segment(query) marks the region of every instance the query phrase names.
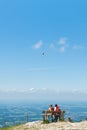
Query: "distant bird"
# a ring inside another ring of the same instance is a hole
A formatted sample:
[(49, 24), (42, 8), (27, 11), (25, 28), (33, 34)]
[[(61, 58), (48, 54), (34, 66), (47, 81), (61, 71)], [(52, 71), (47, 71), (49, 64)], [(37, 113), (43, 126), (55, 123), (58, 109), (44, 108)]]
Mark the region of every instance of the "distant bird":
[(42, 53), (43, 57), (45, 53), (43, 51)]

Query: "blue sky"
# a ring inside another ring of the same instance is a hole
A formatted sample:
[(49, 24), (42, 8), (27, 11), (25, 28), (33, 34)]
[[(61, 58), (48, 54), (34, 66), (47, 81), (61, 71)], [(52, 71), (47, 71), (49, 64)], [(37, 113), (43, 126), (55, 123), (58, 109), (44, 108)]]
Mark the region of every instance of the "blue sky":
[[(0, 100), (9, 99), (7, 100), (13, 99), (18, 100), (30, 100), (35, 101), (35, 99), (40, 100), (86, 100), (87, 94), (87, 16), (86, 18), (87, 12), (87, 0), (25, 0), (27, 1), (21, 0), (1, 0), (0, 3)], [(44, 52), (44, 55), (41, 54)]]

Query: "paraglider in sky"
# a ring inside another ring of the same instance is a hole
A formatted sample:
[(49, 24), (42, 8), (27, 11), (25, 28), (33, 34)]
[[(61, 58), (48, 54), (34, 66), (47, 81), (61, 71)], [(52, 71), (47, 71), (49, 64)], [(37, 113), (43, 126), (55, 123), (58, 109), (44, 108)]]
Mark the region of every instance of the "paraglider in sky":
[(44, 56), (44, 52), (42, 52), (43, 57)]

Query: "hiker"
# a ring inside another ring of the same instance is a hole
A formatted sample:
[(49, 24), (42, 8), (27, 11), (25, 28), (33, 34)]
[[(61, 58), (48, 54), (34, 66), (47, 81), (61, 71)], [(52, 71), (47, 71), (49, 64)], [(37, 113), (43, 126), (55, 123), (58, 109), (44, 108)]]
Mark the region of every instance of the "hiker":
[(54, 120), (56, 123), (58, 119), (60, 120), (61, 109), (60, 108), (57, 104), (55, 104), (54, 113), (55, 111), (54, 116), (55, 117)]
[(50, 105), (49, 109), (47, 110), (49, 111), (53, 114), (50, 116), (51, 121), (53, 122), (54, 120), (54, 114), (53, 116), (54, 112), (54, 108), (53, 105)]
[(51, 104), (48, 110), (51, 112), (55, 111), (54, 110), (53, 104), (52, 106)]

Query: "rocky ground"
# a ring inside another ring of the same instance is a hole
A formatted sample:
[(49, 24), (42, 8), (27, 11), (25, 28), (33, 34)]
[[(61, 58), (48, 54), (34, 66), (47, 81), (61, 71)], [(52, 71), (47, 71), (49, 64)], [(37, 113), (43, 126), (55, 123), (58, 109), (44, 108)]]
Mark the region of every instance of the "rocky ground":
[(39, 122), (34, 122), (25, 124), (25, 126), (24, 127), (28, 129), (26, 130), (87, 130), (87, 121), (85, 121), (77, 123), (65, 122), (58, 122), (54, 123), (44, 124), (43, 123), (38, 121)]
[(6, 129), (1, 129), (4, 130), (87, 130), (87, 121), (83, 121), (78, 123), (64, 122), (60, 122), (45, 124), (42, 123), (44, 122), (38, 121), (34, 122), (29, 122), (23, 125), (13, 127)]

